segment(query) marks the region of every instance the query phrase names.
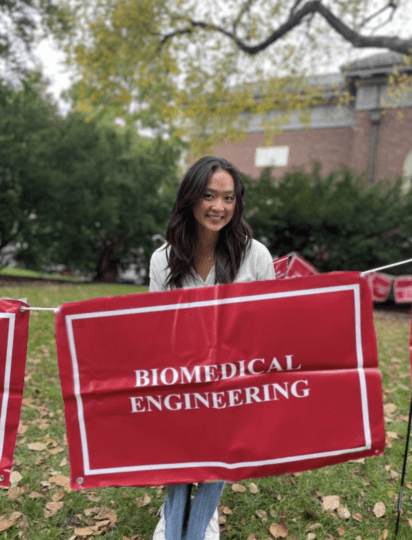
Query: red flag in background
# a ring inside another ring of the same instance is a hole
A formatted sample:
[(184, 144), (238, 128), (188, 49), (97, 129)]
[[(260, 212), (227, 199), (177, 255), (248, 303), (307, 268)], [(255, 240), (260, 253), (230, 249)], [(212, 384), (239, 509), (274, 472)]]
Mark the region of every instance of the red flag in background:
[(319, 273), (315, 267), (298, 254), (293, 254), (290, 261), (285, 277), (289, 278), (296, 277), (304, 277), (316, 275)]
[(391, 290), (392, 284), (394, 278), (389, 275), (377, 272), (373, 273), (365, 276), (368, 282), (371, 289), (373, 301), (380, 302), (385, 302), (388, 298)]
[(0, 299), (0, 486), (8, 486), (16, 440), (22, 401), (28, 335), (29, 317), (29, 311), (21, 312), (20, 307), (28, 305), (21, 301), (8, 299)]
[(380, 453), (385, 449), (381, 381), (377, 366), (377, 349), (373, 324), (371, 294), (367, 282), (353, 271), (311, 277), (225, 285), (99, 299), (63, 305), (56, 314), (56, 332), (58, 359), (64, 401), (73, 489), (112, 485), (158, 485), (220, 479), (236, 481), (246, 478), (290, 473)]
[(289, 255), (287, 255), (274, 260), (273, 261), (274, 268), (275, 272), (275, 275), (276, 279), (281, 279), (285, 278), (287, 271), (288, 267)]
[(412, 276), (400, 276), (394, 279), (394, 295), (396, 303), (412, 303)]

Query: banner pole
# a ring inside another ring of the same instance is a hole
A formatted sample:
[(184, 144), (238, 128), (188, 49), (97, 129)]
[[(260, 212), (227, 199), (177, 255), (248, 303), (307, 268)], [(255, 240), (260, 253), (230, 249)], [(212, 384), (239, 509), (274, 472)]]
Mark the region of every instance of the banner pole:
[(376, 271), (382, 270), (396, 266), (412, 262), (412, 259), (408, 259), (410, 260), (399, 261), (401, 262), (394, 263), (380, 267), (365, 271), (361, 273), (362, 278), (363, 276)]
[[(409, 348), (410, 352), (411, 382), (411, 397), (409, 413), (407, 432), (402, 472), (401, 479), (401, 483), (399, 495), (398, 500), (398, 505), (397, 512), (398, 510), (395, 532), (395, 539), (397, 536), (401, 511), (403, 492), (404, 481), (406, 472), (407, 460), (409, 448), (409, 442), (411, 429), (412, 417), (412, 327), (411, 325), (410, 346)], [(411, 316), (412, 319), (412, 313)]]

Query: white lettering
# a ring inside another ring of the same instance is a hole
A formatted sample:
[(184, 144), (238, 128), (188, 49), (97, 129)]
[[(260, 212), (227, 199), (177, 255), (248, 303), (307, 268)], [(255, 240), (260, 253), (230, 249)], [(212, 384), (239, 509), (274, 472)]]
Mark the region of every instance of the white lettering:
[(162, 411), (162, 407), (161, 396), (157, 396), (158, 401), (156, 401), (156, 398), (152, 396), (147, 396), (146, 398), (148, 407), (148, 411), (151, 412), (152, 410), (150, 407), (150, 403), (155, 406), (158, 410)]
[(156, 386), (158, 385), (157, 374), (158, 370), (157, 368), (155, 369), (151, 369), (152, 373), (152, 386)]
[(240, 406), (238, 405), (243, 405), (243, 400), (237, 401), (239, 398), (240, 397), (234, 393), (238, 393), (241, 394), (241, 390), (239, 389), (234, 389), (232, 390), (228, 390), (229, 400), (229, 407)]
[(142, 407), (142, 405), (141, 400), (144, 398), (140, 397), (130, 397), (132, 410), (132, 413), (139, 412), (145, 412), (146, 409)]
[(262, 401), (258, 396), (257, 394), (259, 393), (259, 388), (257, 387), (247, 387), (246, 389), (245, 387), (246, 399), (246, 403), (251, 405), (252, 401), (258, 402), (258, 403)]
[(185, 384), (184, 376), (186, 379), (186, 383), (191, 383), (194, 375), (196, 379), (196, 383), (201, 383), (200, 366), (195, 366), (190, 374), (189, 370), (185, 367), (181, 367), (181, 384)]
[(213, 408), (219, 409), (226, 408), (226, 404), (224, 402), (222, 405), (222, 401), (224, 398), (225, 393), (223, 392), (219, 392), (215, 393), (212, 393)]
[(294, 396), (299, 398), (303, 398), (308, 396), (310, 392), (310, 389), (308, 388), (303, 389), (301, 395), (299, 395), (297, 388), (297, 384), (301, 383), (307, 386), (308, 385), (308, 381), (300, 380), (294, 382), (291, 387), (291, 392)]
[(136, 378), (136, 387), (147, 386), (148, 386), (150, 382), (149, 377), (148, 378), (149, 372), (146, 370), (135, 370)]
[(281, 366), (276, 357), (274, 357), (270, 366), (268, 370), (268, 372), (270, 372), (275, 369), (278, 371), (283, 371), (282, 367)]
[(245, 360), (241, 360), (240, 362), (239, 360), (239, 376), (245, 376)]
[(205, 407), (209, 408), (209, 395), (208, 393), (204, 394), (206, 395), (206, 398), (202, 397), (202, 395), (197, 393), (193, 393), (195, 394), (191, 394), (194, 396), (195, 404), (195, 409), (196, 409), (200, 408), (197, 405), (199, 400)]
[(219, 367), (216, 365), (207, 365), (204, 367), (205, 373), (205, 382), (210, 382), (214, 381), (219, 380), (219, 379), (218, 375), (216, 378), (216, 371)]
[[(221, 379), (223, 380), (232, 378), (236, 373), (236, 365), (232, 363), (224, 363), (226, 364), (221, 364)], [(231, 371), (230, 375), (227, 375), (226, 366), (230, 366)]]
[(258, 374), (263, 373), (263, 369), (262, 371), (255, 371), (254, 368), (254, 363), (257, 362), (263, 362), (264, 365), (265, 361), (263, 358), (258, 358), (250, 361), (248, 365), (248, 369), (251, 374)]
[[(160, 375), (160, 379), (163, 384), (166, 385), (171, 385), (176, 384), (176, 383), (178, 379), (179, 375), (177, 370), (171, 367), (166, 367), (168, 368), (163, 369)], [(167, 377), (167, 373), (169, 370), (172, 374), (172, 378), (168, 383)]]
[(284, 384), (284, 388), (279, 384), (275, 383), (271, 385), (274, 391), (274, 400), (275, 400), (279, 399), (277, 398), (276, 389), (280, 393), (286, 398), (288, 399), (289, 398), (288, 387), (288, 382), (286, 382), (282, 384)]
[(165, 397), (164, 402), (165, 407), (170, 410), (179, 410), (182, 408), (182, 404), (180, 401), (176, 401), (174, 407), (170, 402), (171, 398), (176, 397), (174, 398), (180, 399), (180, 395), (174, 394), (170, 394)]
[(286, 355), (287, 370), (298, 370), (301, 368), (301, 364), (297, 367), (294, 368), (292, 365), (293, 357), (293, 355)]
[(266, 384), (267, 385), (263, 385), (262, 387), (264, 391), (264, 401), (270, 401), (269, 391), (270, 385)]

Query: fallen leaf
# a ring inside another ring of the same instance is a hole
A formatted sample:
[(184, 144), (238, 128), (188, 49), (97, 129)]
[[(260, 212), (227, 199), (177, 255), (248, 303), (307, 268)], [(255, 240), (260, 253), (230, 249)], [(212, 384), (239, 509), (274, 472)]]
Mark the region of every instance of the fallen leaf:
[(254, 483), (250, 483), (249, 485), (249, 489), (251, 493), (255, 494), (259, 492), (257, 485)]
[(76, 536), (85, 536), (98, 535), (102, 533), (103, 532), (99, 532), (97, 526), (88, 526), (90, 527), (85, 527), (75, 528), (74, 531)]
[(33, 491), (27, 496), (31, 499), (35, 499), (38, 498), (47, 499), (47, 497), (43, 492), (39, 491)]
[(286, 538), (288, 533), (288, 529), (284, 520), (282, 518), (280, 524), (273, 523), (270, 527), (270, 532), (274, 538)]
[(330, 495), (332, 496), (327, 496), (322, 498), (322, 506), (324, 510), (334, 510), (338, 508), (340, 504), (340, 500), (339, 496), (335, 495)]
[(307, 536), (307, 540), (314, 540), (316, 538), (316, 534), (312, 532), (310, 532)]
[(389, 533), (387, 529), (384, 529), (382, 535), (382, 540), (386, 540), (388, 536)]
[(363, 519), (362, 515), (358, 512), (356, 512), (352, 514), (353, 519), (357, 520), (358, 521), (362, 521)]
[(59, 467), (63, 467), (67, 465), (68, 463), (68, 462), (67, 458), (63, 458), (59, 465)]
[(20, 423), (18, 427), (18, 434), (22, 435), (22, 434), (26, 433), (28, 426), (24, 425)]
[(64, 452), (64, 448), (63, 448), (59, 446), (56, 447), (51, 450), (50, 451), (50, 455), (54, 455), (59, 453)]
[(51, 484), (55, 484), (63, 487), (66, 491), (70, 491), (70, 479), (69, 477), (64, 475), (58, 474), (59, 475), (52, 476), (48, 479)]
[(255, 513), (258, 517), (262, 519), (262, 518), (266, 518), (267, 516), (267, 514), (265, 510), (259, 509), (255, 511)]
[(9, 518), (3, 517), (0, 521), (0, 532), (4, 531), (8, 529), (14, 525), (17, 520), (18, 519), (24, 515), (20, 512), (13, 512), (10, 516)]
[(84, 510), (84, 514), (87, 516), (93, 515), (94, 514), (98, 514), (100, 512), (100, 508), (98, 507), (93, 507), (91, 508), (87, 508)]
[(52, 495), (52, 499), (54, 502), (58, 502), (59, 501), (63, 498), (64, 498), (65, 494), (65, 489), (61, 490)]
[(395, 404), (393, 403), (388, 403), (384, 405), (383, 410), (384, 408), (384, 413), (389, 415), (394, 413), (395, 412), (397, 408)]
[(392, 448), (392, 444), (393, 440), (396, 440), (400, 438), (396, 432), (389, 431), (386, 433), (386, 437), (385, 439), (386, 445), (388, 448)]
[(22, 495), (28, 490), (28, 486), (24, 487), (10, 487), (8, 491), (7, 496), (9, 500), (14, 500), (18, 498), (18, 497)]
[(143, 507), (148, 505), (151, 501), (151, 498), (146, 492), (143, 496), (136, 498), (136, 503), (137, 507)]
[(349, 519), (350, 515), (351, 515), (350, 512), (345, 506), (339, 505), (339, 506), (337, 509), (337, 513), (340, 519)]
[(240, 484), (233, 484), (232, 487), (232, 491), (239, 493), (243, 493), (247, 491), (246, 487)]
[(23, 478), (21, 474), (17, 471), (12, 471), (10, 475), (10, 484), (13, 486), (17, 485), (21, 480)]
[(378, 502), (374, 505), (373, 512), (377, 518), (381, 517), (385, 515), (386, 509), (385, 504), (382, 502)]
[(102, 498), (92, 493), (88, 493), (90, 494), (87, 494), (87, 499), (92, 502), (99, 502), (101, 499)]
[(62, 502), (48, 502), (44, 511), (44, 516), (45, 518), (49, 518), (57, 514), (58, 511), (63, 507), (64, 503)]
[(260, 537), (257, 534), (254, 533), (250, 534), (247, 538), (247, 540), (259, 540)]
[(36, 451), (41, 451), (47, 449), (47, 445), (46, 443), (34, 442), (35, 443), (30, 443), (27, 445), (29, 450)]
[(345, 533), (346, 532), (343, 526), (341, 524), (338, 528), (338, 532), (339, 536), (343, 536)]
[(231, 515), (232, 514), (232, 510), (229, 507), (225, 506), (221, 508), (222, 512), (227, 515)]
[(29, 528), (29, 523), (27, 517), (23, 515), (20, 522), (19, 527), (20, 528)]
[(317, 522), (312, 524), (311, 524), (306, 527), (305, 532), (309, 532), (315, 530), (320, 527), (321, 527), (321, 524)]

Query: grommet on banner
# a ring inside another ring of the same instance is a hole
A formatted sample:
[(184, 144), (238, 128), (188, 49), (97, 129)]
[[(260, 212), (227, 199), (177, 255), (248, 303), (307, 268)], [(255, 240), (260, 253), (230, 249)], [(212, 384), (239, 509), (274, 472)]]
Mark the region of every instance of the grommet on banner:
[(0, 481), (4, 481), (4, 475), (0, 475)]
[(80, 477), (78, 478), (77, 479), (77, 483), (81, 485), (84, 483), (84, 478)]
[(25, 312), (26, 310), (25, 306), (21, 306), (20, 308), (20, 312)]

